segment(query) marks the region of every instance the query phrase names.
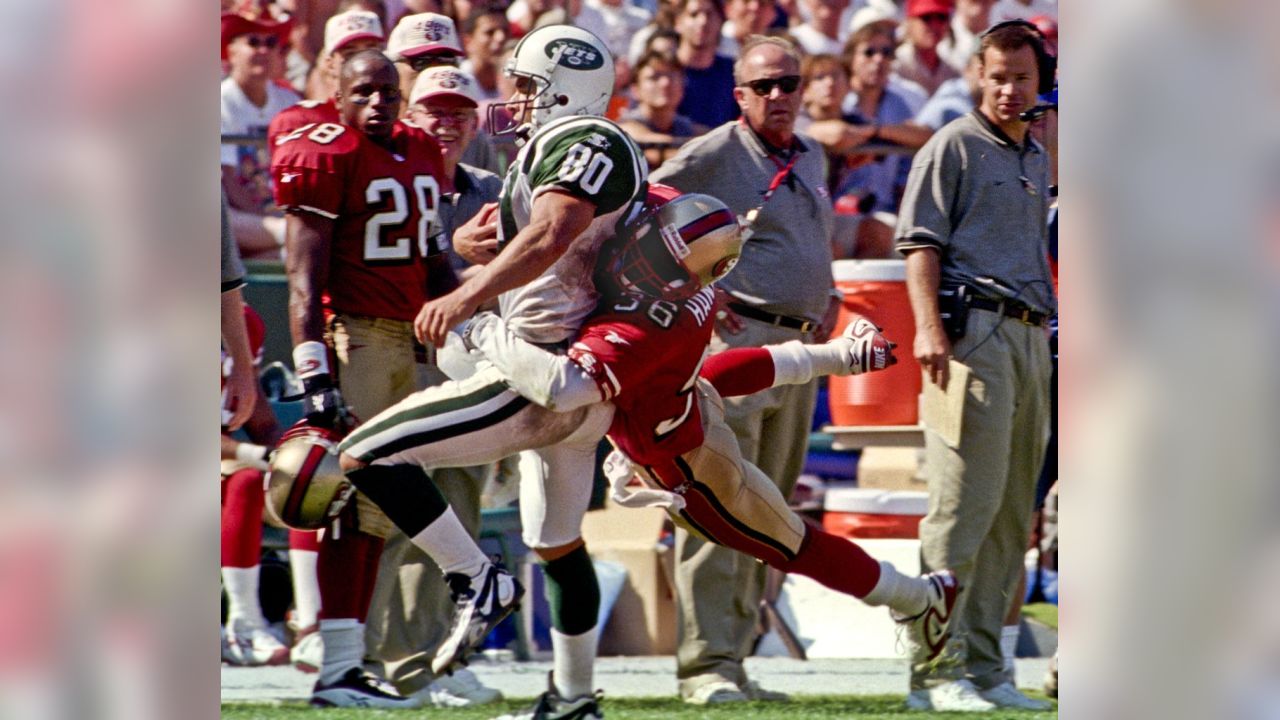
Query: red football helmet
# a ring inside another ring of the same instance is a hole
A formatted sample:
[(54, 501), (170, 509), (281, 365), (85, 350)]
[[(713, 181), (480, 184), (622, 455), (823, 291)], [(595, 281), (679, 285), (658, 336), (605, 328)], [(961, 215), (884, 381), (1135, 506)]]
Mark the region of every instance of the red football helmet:
[(337, 446), (342, 437), (337, 432), (308, 425), (304, 421), (295, 425), (284, 434), (270, 461), (270, 469), (266, 479), (265, 507), (275, 519), (292, 528), (306, 530), (322, 528), (339, 515), (355, 490), (339, 466)]
[(671, 195), (667, 188), (655, 185), (651, 190), (645, 211), (622, 232), (619, 245), (607, 262), (606, 269), (622, 289), (675, 302), (682, 301), (727, 274), (737, 262), (743, 246), (740, 226), (736, 217), (724, 203), (713, 197), (701, 194), (685, 194), (662, 202)]

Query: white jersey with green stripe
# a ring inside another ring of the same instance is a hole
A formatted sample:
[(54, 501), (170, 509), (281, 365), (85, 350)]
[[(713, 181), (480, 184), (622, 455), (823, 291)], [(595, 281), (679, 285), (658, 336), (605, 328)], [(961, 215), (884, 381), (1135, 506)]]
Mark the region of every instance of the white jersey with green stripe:
[(594, 221), (573, 242), (564, 255), (536, 279), (522, 287), (504, 293), (499, 300), (501, 313), (511, 329), (523, 339), (540, 344), (557, 343), (570, 339), (597, 302), (592, 276), (600, 245), (615, 232), (618, 222), (644, 202), (648, 170), (644, 157), (632, 139), (612, 122), (598, 116), (577, 116), (559, 119), (543, 127), (523, 146), (507, 172), (500, 198), (498, 238), (500, 248), (529, 223), (533, 203), (541, 193), (553, 189), (591, 201), (597, 207)]

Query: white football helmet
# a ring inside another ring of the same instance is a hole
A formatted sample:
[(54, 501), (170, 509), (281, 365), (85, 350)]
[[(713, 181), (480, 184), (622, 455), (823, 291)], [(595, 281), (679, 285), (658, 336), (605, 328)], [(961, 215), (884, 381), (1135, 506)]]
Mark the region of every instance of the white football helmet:
[(527, 136), (556, 119), (578, 115), (603, 115), (613, 92), (615, 78), (614, 61), (603, 42), (590, 32), (571, 25), (548, 25), (531, 31), (520, 40), (504, 69), (506, 75), (518, 80), (525, 79), (532, 83), (528, 93), (518, 93), (510, 101), (489, 106), (489, 128), (490, 134), (497, 135), (518, 131)]
[(647, 204), (651, 205), (622, 234), (621, 243), (606, 263), (605, 269), (622, 289), (675, 302), (681, 301), (726, 275), (737, 263), (743, 247), (741, 228), (736, 217), (723, 202), (711, 196), (693, 193), (681, 195), (655, 207), (655, 190), (663, 186), (652, 186)]
[(285, 433), (270, 462), (270, 470), (266, 479), (265, 505), (271, 516), (288, 527), (305, 530), (317, 529), (325, 526), (343, 510), (355, 489), (346, 478), (339, 465), (337, 446), (341, 438), (336, 432), (299, 423)]

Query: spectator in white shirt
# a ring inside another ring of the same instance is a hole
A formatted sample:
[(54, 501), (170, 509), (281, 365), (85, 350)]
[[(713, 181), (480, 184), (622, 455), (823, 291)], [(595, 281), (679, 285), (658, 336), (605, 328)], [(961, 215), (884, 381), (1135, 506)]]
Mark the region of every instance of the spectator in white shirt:
[[(268, 124), (275, 114), (299, 101), (299, 95), (271, 80), (272, 65), (280, 65), (289, 35), (290, 23), (260, 22), (229, 13), (221, 18), (223, 54), (229, 65), (229, 75), (221, 84), (221, 106), (220, 131), (222, 135), (265, 137)], [(220, 152), (222, 183), (229, 202), (232, 227), (243, 257), (278, 257), (283, 244), (284, 222), (282, 217), (270, 213), (272, 205), (268, 171), (270, 158), (264, 145), (223, 143)]]
[(843, 42), (841, 22), (845, 11), (850, 4), (850, 0), (802, 0), (810, 18), (807, 22), (793, 27), (788, 31), (808, 55), (839, 55), (843, 49)]

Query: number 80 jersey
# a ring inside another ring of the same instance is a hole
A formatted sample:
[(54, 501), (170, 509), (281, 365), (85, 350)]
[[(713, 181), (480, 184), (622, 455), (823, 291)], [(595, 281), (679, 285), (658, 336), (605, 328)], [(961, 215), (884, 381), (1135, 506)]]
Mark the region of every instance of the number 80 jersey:
[(644, 200), (648, 168), (633, 140), (612, 122), (597, 116), (576, 116), (559, 119), (541, 128), (521, 149), (507, 173), (499, 200), (499, 247), (511, 241), (529, 222), (533, 204), (540, 194), (549, 190), (568, 193), (595, 204), (595, 219), (556, 262), (538, 278), (524, 286), (505, 293), (500, 299), (501, 312), (508, 325), (522, 338), (535, 343), (558, 343), (574, 336), (583, 319), (592, 311), (598, 297), (591, 279), (600, 245), (616, 231), (617, 221)]
[(307, 123), (276, 139), (272, 155), (272, 174), (277, 205), (292, 212), (310, 212), (333, 220), (326, 308), (338, 313), (412, 321), (427, 298), (427, 268), (424, 259), (444, 250), (437, 213), (441, 193), (453, 192), (450, 180), (443, 177), (443, 164), (438, 143), (419, 128), (399, 121), (393, 127), (391, 151), (375, 143), (358, 130), (332, 121)]

